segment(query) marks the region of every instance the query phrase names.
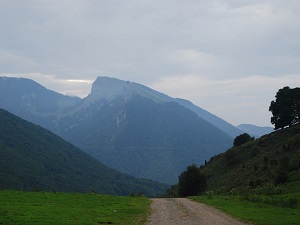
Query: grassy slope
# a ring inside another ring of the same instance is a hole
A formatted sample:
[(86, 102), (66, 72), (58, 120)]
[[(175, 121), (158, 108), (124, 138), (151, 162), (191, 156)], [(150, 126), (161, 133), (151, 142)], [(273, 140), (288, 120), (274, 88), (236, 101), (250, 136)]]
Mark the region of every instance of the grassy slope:
[(277, 131), (253, 141), (251, 141), (239, 147), (233, 147), (226, 152), (214, 157), (200, 170), (208, 176), (208, 189), (207, 196), (201, 196), (191, 197), (191, 199), (213, 206), (235, 217), (254, 224), (267, 225), (278, 225), (285, 224), (298, 225), (300, 220), (300, 125)]
[(37, 225), (39, 224), (48, 225), (57, 224), (55, 225), (72, 224), (85, 225), (98, 224), (144, 224), (150, 209), (150, 200), (143, 197), (126, 197), (91, 194), (78, 194), (42, 192), (28, 192), (6, 191), (0, 191), (0, 224), (8, 224)]
[[(280, 225), (284, 224), (295, 225), (299, 225), (300, 217), (300, 208), (291, 208), (274, 206), (267, 201), (259, 201), (255, 202), (249, 201), (239, 196), (213, 196), (211, 199), (206, 196), (196, 196), (194, 197), (189, 197), (193, 200), (207, 204), (217, 208), (235, 217), (247, 222), (251, 222), (251, 224), (270, 225)], [(293, 194), (284, 197), (293, 198), (297, 197), (299, 202), (299, 194)], [(272, 196), (272, 199), (276, 199), (276, 196)], [(262, 198), (266, 198), (266, 196), (259, 196)], [(277, 198), (281, 198), (284, 196), (277, 196)]]
[(234, 147), (223, 153), (214, 157), (201, 169), (208, 177), (208, 190), (212, 190), (220, 193), (229, 191), (235, 189), (255, 189), (268, 184), (280, 184), (280, 175), (283, 179), (285, 184), (292, 184), (292, 183), (300, 180), (300, 125), (277, 131), (250, 142), (238, 147)]
[(0, 189), (35, 190), (41, 190), (71, 192), (89, 192), (93, 190), (99, 193), (122, 195), (128, 195), (135, 193), (142, 192), (149, 196), (156, 196), (163, 192), (168, 186), (159, 183), (141, 179), (137, 179), (127, 175), (118, 172), (107, 167), (72, 145), (47, 130), (26, 121), (3, 110), (0, 110)]

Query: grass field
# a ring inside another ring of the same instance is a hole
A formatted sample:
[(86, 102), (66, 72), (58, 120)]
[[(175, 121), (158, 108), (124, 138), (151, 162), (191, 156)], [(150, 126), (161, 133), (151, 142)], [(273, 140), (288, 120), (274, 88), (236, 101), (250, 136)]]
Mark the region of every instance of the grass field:
[[(296, 201), (300, 199), (299, 193), (294, 193), (290, 195), (280, 196), (256, 196), (251, 199), (247, 200), (243, 197), (239, 196), (220, 196), (218, 195), (210, 197), (206, 196), (200, 196), (190, 197), (190, 199), (210, 205), (219, 209), (235, 217), (247, 222), (251, 222), (251, 224), (268, 225), (281, 225), (285, 224), (292, 225), (300, 225), (300, 210), (299, 205)], [(288, 208), (289, 204), (289, 199), (292, 199), (292, 208)], [(278, 204), (281, 202), (283, 204)]]
[(92, 194), (63, 193), (41, 192), (0, 191), (0, 225), (12, 225), (16, 224), (29, 225), (39, 224), (48, 225), (76, 225), (74, 224), (82, 225), (86, 224), (90, 225), (95, 224), (144, 224), (147, 218), (150, 208), (150, 200), (143, 197), (126, 197)]

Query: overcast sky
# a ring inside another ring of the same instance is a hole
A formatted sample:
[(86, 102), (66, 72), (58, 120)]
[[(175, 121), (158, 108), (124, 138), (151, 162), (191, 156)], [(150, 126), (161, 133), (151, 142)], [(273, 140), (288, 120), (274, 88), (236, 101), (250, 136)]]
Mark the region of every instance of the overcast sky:
[(268, 110), (270, 104), (279, 88), (286, 86), (295, 87), (300, 85), (300, 0), (162, 0), (62, 0), (58, 1), (48, 0), (0, 0), (0, 75), (31, 78), (48, 88), (61, 93), (83, 97), (89, 94), (92, 82), (99, 76), (108, 76), (140, 83), (173, 97), (184, 98), (235, 125), (249, 123), (261, 126), (271, 126), (270, 121), (271, 114)]

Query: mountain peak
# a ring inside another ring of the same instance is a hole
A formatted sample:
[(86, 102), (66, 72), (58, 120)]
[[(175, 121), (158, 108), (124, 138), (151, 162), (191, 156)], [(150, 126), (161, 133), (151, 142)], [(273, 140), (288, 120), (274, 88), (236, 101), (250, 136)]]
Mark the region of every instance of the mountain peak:
[(223, 120), (208, 112), (188, 101), (183, 99), (179, 99), (173, 98), (167, 95), (154, 90), (144, 85), (138, 83), (102, 76), (104, 77), (99, 77), (93, 82), (91, 93), (86, 100), (88, 104), (92, 102), (97, 101), (101, 99), (105, 99), (109, 101), (114, 99), (119, 96), (123, 97), (126, 102), (129, 99), (134, 95), (139, 95), (146, 98), (150, 99), (157, 103), (170, 102), (176, 102), (185, 107), (193, 111), (198, 114), (198, 115), (223, 131), (233, 138), (244, 132), (243, 131)]
[(126, 101), (134, 95), (139, 95), (143, 97), (149, 98), (156, 102), (162, 102), (174, 100), (166, 95), (162, 93), (156, 91), (148, 87), (134, 82), (121, 80), (116, 78), (112, 78), (103, 76), (104, 77), (99, 77), (94, 81), (89, 98), (93, 100), (105, 99), (109, 101), (119, 96), (123, 96)]
[(274, 128), (267, 126), (262, 127), (251, 124), (241, 124), (236, 127), (243, 131), (251, 135), (256, 137), (260, 137), (266, 134), (268, 134), (274, 131)]
[(92, 85), (91, 93), (91, 97), (92, 95), (98, 99), (104, 98), (108, 100), (110, 100), (118, 96), (120, 96), (127, 95), (132, 84), (133, 83), (129, 81), (125, 81), (114, 78), (106, 77), (98, 77), (94, 82)]

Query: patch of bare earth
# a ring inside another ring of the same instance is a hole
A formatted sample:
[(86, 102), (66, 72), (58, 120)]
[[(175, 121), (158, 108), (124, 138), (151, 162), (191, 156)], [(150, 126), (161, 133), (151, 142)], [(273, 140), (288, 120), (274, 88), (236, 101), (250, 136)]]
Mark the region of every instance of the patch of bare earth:
[(148, 225), (245, 225), (245, 224), (223, 213), (218, 210), (201, 203), (194, 202), (188, 199), (182, 198), (169, 198), (167, 199), (161, 198), (159, 199), (152, 199), (151, 210), (152, 208), (152, 213), (148, 220)]

